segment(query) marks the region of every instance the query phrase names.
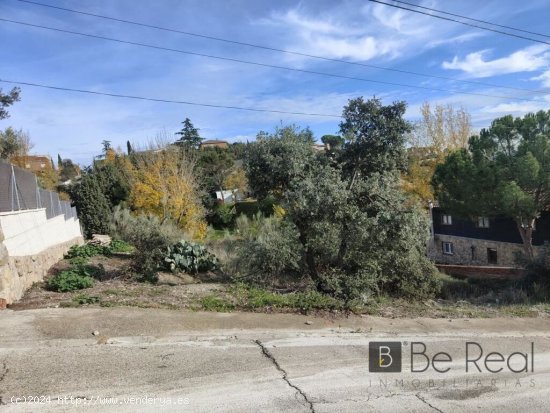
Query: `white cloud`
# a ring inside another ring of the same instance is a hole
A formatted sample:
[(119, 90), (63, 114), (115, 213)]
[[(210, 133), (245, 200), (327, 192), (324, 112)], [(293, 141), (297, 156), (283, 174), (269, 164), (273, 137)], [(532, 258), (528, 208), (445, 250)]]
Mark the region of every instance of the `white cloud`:
[(549, 46), (541, 45), (536, 45), (514, 52), (508, 56), (499, 58), (492, 60), (486, 59), (488, 52), (487, 50), (478, 51), (469, 54), (462, 60), (456, 55), (451, 62), (444, 61), (442, 65), (443, 69), (460, 70), (472, 77), (479, 78), (512, 73), (525, 72), (534, 71), (548, 66), (550, 59)]
[(380, 5), (377, 5), (371, 8), (367, 6), (363, 10), (363, 14), (368, 16), (372, 11), (372, 14), (381, 25), (403, 35), (412, 36), (416, 36), (424, 34), (429, 30), (429, 26), (417, 24), (418, 20), (409, 14), (405, 14), (401, 9), (396, 11)]
[(315, 12), (307, 10), (301, 5), (283, 12), (272, 13), (269, 17), (260, 19), (255, 23), (275, 27), (279, 27), (287, 38), (288, 49), (297, 50), (330, 58), (360, 60), (368, 60), (381, 57), (388, 59), (393, 59), (407, 53), (418, 52), (418, 47), (425, 47), (433, 36), (432, 27), (428, 22), (428, 18), (406, 15), (401, 11), (395, 11), (379, 5), (368, 5), (359, 9), (340, 4), (334, 8)]
[(392, 42), (380, 42), (375, 38), (370, 36), (353, 39), (338, 39), (325, 36), (314, 36), (310, 41), (310, 45), (313, 49), (322, 51), (324, 56), (335, 58), (353, 58), (359, 60), (369, 60), (375, 57), (387, 55), (396, 55), (398, 54), (396, 45)]
[(295, 9), (290, 9), (286, 13), (274, 15), (272, 21), (285, 24), (307, 32), (322, 34), (326, 34), (342, 36), (349, 36), (360, 35), (363, 31), (351, 28), (350, 26), (342, 26), (330, 20), (333, 19), (319, 19), (307, 17)]
[(481, 109), (482, 112), (493, 114), (498, 114), (501, 116), (505, 114), (522, 115), (531, 112), (536, 112), (540, 110), (547, 110), (550, 104), (548, 100), (550, 98), (550, 94), (545, 97), (547, 99), (546, 101), (534, 102), (513, 102), (503, 103), (493, 106), (489, 106)]
[(452, 44), (461, 44), (487, 35), (488, 33), (479, 31), (480, 32), (470, 32), (459, 35), (446, 38), (442, 38), (429, 42), (428, 45), (430, 47), (435, 47), (443, 45)]
[(529, 80), (541, 81), (542, 85), (546, 87), (550, 87), (550, 70), (547, 70), (540, 75), (535, 77), (533, 77)]

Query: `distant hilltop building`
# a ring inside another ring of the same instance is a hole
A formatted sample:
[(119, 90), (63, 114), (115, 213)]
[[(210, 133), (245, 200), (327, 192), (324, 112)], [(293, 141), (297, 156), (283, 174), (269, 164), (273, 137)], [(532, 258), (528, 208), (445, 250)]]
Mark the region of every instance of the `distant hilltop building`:
[(49, 169), (53, 169), (50, 157), (46, 156), (34, 155), (29, 155), (27, 156), (14, 156), (10, 158), (10, 161), (21, 168), (29, 171), (33, 173), (41, 172)]
[(215, 148), (215, 147), (223, 149), (228, 149), (230, 144), (226, 141), (222, 140), (206, 140), (202, 142), (201, 141), (200, 148), (202, 149), (211, 148)]

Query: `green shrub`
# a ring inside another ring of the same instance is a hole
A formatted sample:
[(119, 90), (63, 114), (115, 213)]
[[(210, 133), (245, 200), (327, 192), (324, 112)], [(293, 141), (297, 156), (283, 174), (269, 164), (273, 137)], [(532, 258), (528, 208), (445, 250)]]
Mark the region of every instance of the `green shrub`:
[(377, 275), (378, 271), (374, 268), (367, 270), (365, 269), (359, 270), (354, 273), (350, 273), (338, 268), (328, 268), (320, 273), (321, 281), (321, 285), (324, 291), (329, 293), (335, 297), (346, 302), (353, 301), (359, 301), (364, 304), (372, 298), (380, 293), (379, 286), (379, 279)]
[(65, 292), (88, 288), (92, 287), (94, 284), (94, 280), (91, 276), (87, 275), (83, 275), (79, 272), (74, 270), (66, 270), (68, 271), (63, 271), (53, 277), (48, 281), (47, 286), (51, 290), (59, 292)]
[(195, 243), (189, 242), (185, 240), (182, 240), (172, 246), (167, 248), (167, 253), (164, 259), (165, 268), (171, 271), (183, 271), (192, 274), (208, 271), (215, 270), (218, 268), (218, 262), (215, 256), (208, 252), (205, 246)]
[(134, 246), (135, 251), (132, 257), (134, 270), (144, 279), (153, 282), (157, 280), (156, 272), (164, 263), (164, 259), (169, 246), (173, 246), (178, 240), (182, 239), (184, 234), (171, 221), (167, 220), (161, 223), (157, 217), (144, 215), (133, 216), (129, 210), (116, 208), (113, 214), (111, 225), (111, 234), (115, 237), (121, 239)]
[(239, 215), (245, 215), (249, 218), (251, 218), (259, 212), (260, 212), (260, 207), (257, 201), (243, 201), (235, 203), (236, 214)]
[(253, 280), (265, 282), (272, 281), (277, 277), (284, 276), (299, 276), (302, 266), (301, 255), (302, 247), (298, 240), (297, 231), (290, 225), (281, 220), (274, 217), (264, 218), (261, 214), (257, 214), (253, 219), (249, 219), (244, 216), (239, 217), (237, 221), (237, 234), (241, 237), (237, 242), (237, 252), (235, 260), (232, 266), (238, 270), (239, 274)]
[(88, 276), (96, 279), (100, 279), (101, 277), (105, 275), (105, 270), (102, 264), (97, 265), (91, 265), (85, 264), (79, 266), (73, 267), (73, 270), (83, 276)]
[(342, 303), (335, 299), (335, 298), (317, 291), (309, 291), (307, 292), (301, 292), (289, 294), (290, 303), (292, 307), (300, 309), (306, 312), (313, 310), (330, 310), (339, 309), (343, 307)]
[(73, 297), (72, 301), (81, 305), (84, 304), (90, 304), (99, 303), (102, 299), (98, 296), (90, 296), (86, 294), (79, 294), (74, 297)]
[(111, 254), (112, 253), (123, 253), (132, 252), (134, 251), (134, 247), (130, 244), (125, 241), (117, 239), (113, 239), (109, 245), (108, 247)]
[(208, 311), (225, 312), (231, 311), (235, 308), (234, 304), (228, 301), (223, 298), (216, 296), (212, 295), (210, 296), (206, 296), (201, 299), (201, 304), (204, 310)]
[(345, 304), (337, 299), (328, 295), (316, 291), (294, 292), (285, 294), (274, 292), (260, 288), (248, 286), (244, 284), (237, 284), (232, 291), (237, 298), (239, 307), (250, 309), (262, 309), (268, 307), (283, 309), (285, 308), (296, 309), (306, 312), (313, 310), (329, 310), (342, 309), (346, 308)]
[(110, 251), (109, 247), (102, 246), (93, 244), (85, 244), (83, 245), (73, 245), (65, 255), (64, 258), (68, 259), (81, 258), (89, 258), (98, 255), (109, 255)]
[(78, 211), (78, 216), (84, 230), (84, 237), (91, 238), (93, 234), (105, 234), (108, 230), (108, 225), (106, 218), (111, 214), (111, 207), (107, 198), (102, 188), (98, 177), (92, 173), (85, 173), (80, 181), (69, 188), (70, 196)]
[(226, 203), (219, 203), (214, 206), (213, 213), (210, 219), (210, 223), (216, 228), (220, 229), (227, 228), (232, 228), (235, 222), (236, 214), (236, 210), (235, 205)]
[[(70, 258), (69, 260), (70, 264), (74, 267), (76, 267), (84, 265), (88, 262), (88, 258), (86, 257), (81, 256), (77, 256), (73, 258)], [(67, 258), (67, 255), (65, 255), (65, 258)]]

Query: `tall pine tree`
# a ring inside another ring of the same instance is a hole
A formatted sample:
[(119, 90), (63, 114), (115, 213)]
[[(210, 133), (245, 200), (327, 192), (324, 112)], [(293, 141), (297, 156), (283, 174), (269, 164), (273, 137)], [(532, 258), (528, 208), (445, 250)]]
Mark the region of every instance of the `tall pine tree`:
[(187, 118), (182, 122), (183, 126), (181, 131), (175, 133), (181, 137), (174, 144), (181, 147), (192, 148), (198, 148), (203, 140), (198, 133), (199, 129), (195, 128), (189, 118)]

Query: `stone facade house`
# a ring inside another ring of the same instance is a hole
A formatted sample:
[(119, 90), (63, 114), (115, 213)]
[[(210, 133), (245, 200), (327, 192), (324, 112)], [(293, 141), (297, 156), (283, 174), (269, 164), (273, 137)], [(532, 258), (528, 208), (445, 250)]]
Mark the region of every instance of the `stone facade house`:
[[(498, 218), (480, 217), (469, 219), (462, 218), (449, 214), (437, 206), (431, 208), (432, 228), (432, 237), (430, 249), (430, 256), (436, 263), (445, 264), (500, 266), (516, 266), (515, 259), (516, 253), (523, 251), (523, 244), (515, 222), (511, 219), (502, 217)], [(550, 212), (544, 212), (536, 221), (532, 241), (535, 252), (546, 242), (550, 242)]]
[(228, 149), (230, 144), (226, 141), (220, 140), (206, 140), (202, 142), (201, 141), (200, 147), (201, 149), (212, 148)]

